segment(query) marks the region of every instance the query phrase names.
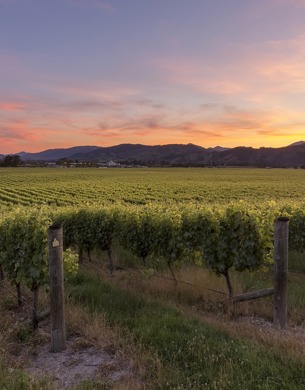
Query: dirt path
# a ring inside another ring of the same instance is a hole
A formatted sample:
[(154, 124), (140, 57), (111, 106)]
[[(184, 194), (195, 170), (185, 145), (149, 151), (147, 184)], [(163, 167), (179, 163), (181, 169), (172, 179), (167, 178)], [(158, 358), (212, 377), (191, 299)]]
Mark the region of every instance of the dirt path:
[(68, 389), (84, 381), (99, 381), (105, 384), (112, 384), (130, 378), (133, 374), (128, 364), (119, 357), (115, 350), (101, 350), (94, 346), (90, 346), (82, 345), (83, 341), (80, 337), (68, 341), (66, 351), (55, 353), (50, 352), (50, 347), (49, 343), (38, 347), (34, 354), (28, 354), (25, 370), (33, 377), (37, 378), (50, 377), (55, 389)]

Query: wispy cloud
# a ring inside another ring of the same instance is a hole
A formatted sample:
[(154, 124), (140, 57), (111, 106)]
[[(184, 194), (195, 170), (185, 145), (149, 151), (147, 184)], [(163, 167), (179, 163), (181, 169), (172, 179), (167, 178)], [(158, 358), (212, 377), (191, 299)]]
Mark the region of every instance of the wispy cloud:
[(42, 135), (38, 134), (37, 129), (31, 127), (27, 121), (18, 120), (5, 124), (0, 124), (0, 133), (1, 143), (5, 142), (8, 143), (13, 143), (17, 141), (17, 143), (24, 143), (24, 141), (29, 144), (40, 140)]
[(90, 100), (94, 99), (112, 101), (125, 98), (131, 98), (139, 95), (139, 90), (136, 86), (132, 86), (117, 83), (113, 82), (107, 82), (107, 80), (102, 80), (101, 82), (94, 80), (85, 80), (82, 82), (79, 81), (69, 82), (65, 79), (61, 80), (55, 79), (50, 82), (46, 83), (46, 87), (50, 93), (59, 96), (63, 96), (72, 100), (71, 97), (75, 96), (79, 96), (79, 99), (86, 100)]
[(4, 124), (0, 124), (0, 133), (7, 131), (11, 134), (10, 138), (14, 138), (16, 135), (16, 139), (22, 139), (30, 141), (35, 141), (40, 140), (44, 138), (48, 135), (58, 134), (58, 132), (50, 127), (46, 126), (46, 124), (32, 123), (28, 120), (15, 120)]
[(256, 60), (253, 58), (253, 65), (257, 78), (265, 82), (266, 87), (264, 91), (277, 93), (282, 92), (282, 94), (293, 92), (297, 93), (304, 92), (305, 94), (305, 69), (303, 65), (305, 61), (305, 35), (302, 34), (292, 39), (273, 41), (268, 41), (260, 48), (255, 49), (257, 56)]
[(141, 98), (139, 99), (135, 99), (134, 101), (134, 105), (140, 106), (143, 107), (150, 107), (154, 109), (162, 109), (166, 108), (166, 104), (163, 102), (151, 99), (145, 98)]
[(22, 110), (27, 106), (23, 103), (16, 102), (10, 101), (0, 101), (0, 111), (18, 111)]
[(119, 100), (114, 101), (102, 99), (90, 99), (86, 100), (74, 100), (63, 103), (62, 108), (67, 110), (81, 112), (99, 111), (100, 112), (104, 111), (117, 112), (121, 110), (124, 106), (123, 102)]
[(102, 138), (103, 139), (110, 139), (115, 138), (113, 139), (122, 138), (122, 133), (116, 129), (103, 129), (102, 133), (101, 130), (101, 128), (89, 128), (83, 130), (85, 134), (91, 136), (100, 142)]
[(199, 58), (191, 60), (187, 60), (183, 58), (163, 58), (156, 61), (156, 68), (163, 73), (166, 81), (175, 85), (182, 85), (199, 92), (203, 92), (213, 94), (224, 95), (237, 94), (245, 90), (245, 86), (240, 79), (233, 79), (228, 69), (225, 71), (221, 71), (222, 66), (218, 68), (207, 63), (202, 59)]
[(83, 144), (83, 141), (77, 133), (73, 133), (73, 138), (70, 132), (62, 126), (58, 126), (58, 124), (53, 127), (51, 121), (47, 121), (47, 123), (30, 120), (16, 120), (5, 123), (0, 122), (0, 130), (1, 148), (0, 153), (15, 153), (22, 150), (33, 152), (48, 149), (54, 147), (67, 147), (75, 144)]
[[(50, 148), (88, 144), (110, 145), (127, 142), (153, 144), (176, 143), (186, 143), (191, 142), (205, 146), (246, 144), (263, 145), (266, 140), (278, 140), (282, 142), (289, 138), (304, 139), (304, 133), (302, 125), (305, 121), (304, 111), (291, 110), (278, 104), (272, 104), (281, 93), (276, 94), (281, 88), (286, 91), (302, 91), (297, 81), (303, 77), (303, 69), (296, 61), (297, 57), (285, 59), (284, 50), (291, 48), (301, 59), (303, 55), (302, 39), (299, 37), (292, 40), (266, 42), (264, 48), (254, 47), (253, 53), (243, 57), (242, 67), (251, 62), (239, 79), (230, 65), (226, 76), (214, 77), (220, 69), (203, 68), (189, 60), (177, 65), (170, 61), (164, 63), (162, 69), (163, 75), (170, 80), (174, 97), (179, 95), (176, 88), (184, 87), (200, 93), (187, 95), (191, 98), (191, 104), (186, 97), (181, 103), (169, 100), (161, 95), (145, 95), (140, 89), (118, 84), (104, 88), (84, 83), (42, 84), (44, 88), (37, 88), (32, 95), (6, 97), (0, 90), (0, 104), (1, 116), (0, 121), (1, 153), (4, 149), (15, 151), (19, 150), (36, 151)], [(261, 96), (261, 100), (254, 104), (244, 104), (243, 96), (254, 98)], [(269, 55), (259, 56), (265, 49), (269, 49)], [(277, 59), (284, 59), (279, 64)], [(288, 66), (295, 63), (295, 68)], [(243, 53), (248, 54), (247, 49)]]
[(305, 47), (305, 29), (304, 33), (293, 36), (288, 39), (271, 40), (261, 41), (257, 43), (223, 43), (217, 51), (216, 58), (197, 55), (196, 57), (186, 58), (176, 56), (159, 58), (155, 63), (156, 70), (161, 80), (163, 79), (165, 85), (170, 86), (180, 93), (201, 93), (212, 96), (217, 100), (221, 99), (246, 101), (250, 102), (265, 103), (269, 106), (279, 102), (288, 104), (287, 93), (305, 93)]
[(299, 7), (301, 8), (305, 7), (305, 0), (272, 0), (273, 4), (276, 5), (282, 5), (291, 7), (291, 6), (295, 7)]

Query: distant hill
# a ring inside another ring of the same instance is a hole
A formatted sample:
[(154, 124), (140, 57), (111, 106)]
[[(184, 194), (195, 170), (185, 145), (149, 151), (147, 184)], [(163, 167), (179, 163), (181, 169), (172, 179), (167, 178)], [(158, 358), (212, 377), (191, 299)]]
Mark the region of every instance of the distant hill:
[(111, 160), (115, 162), (135, 164), (141, 164), (153, 166), (158, 165), (185, 166), (246, 166), (269, 167), (305, 167), (305, 141), (300, 141), (285, 147), (277, 148), (268, 148), (262, 147), (258, 149), (247, 147), (226, 148), (219, 146), (212, 148), (206, 148), (192, 144), (174, 144), (150, 146), (139, 144), (122, 144), (110, 147), (86, 146), (81, 146), (63, 149), (51, 149), (36, 153), (30, 153), (22, 152), (19, 154), (23, 161), (56, 161), (62, 158), (67, 158), (71, 160), (98, 162), (106, 162)]
[(296, 142), (288, 146), (297, 146), (301, 145), (305, 143), (305, 141), (300, 141)]
[(230, 149), (231, 148), (226, 148), (219, 146), (215, 146), (217, 147), (211, 148), (211, 147), (206, 150), (209, 152), (214, 152), (212, 151), (220, 152), (225, 151)]
[(266, 148), (264, 147), (256, 149), (249, 147), (239, 147), (224, 151), (221, 154), (213, 152), (212, 156), (213, 164), (220, 165), (246, 166), (269, 167), (305, 167), (305, 143), (301, 143), (299, 144), (291, 145), (286, 147), (276, 148)]
[(205, 148), (191, 144), (184, 145), (180, 144), (175, 144), (151, 146), (136, 144), (120, 144), (120, 145), (109, 147), (100, 147), (92, 146), (76, 147), (64, 149), (51, 149), (37, 153), (22, 153), (21, 158), (25, 161), (54, 161), (65, 157), (72, 160), (87, 161), (95, 161), (95, 162), (112, 160), (116, 162), (136, 162), (149, 163), (153, 165), (158, 164), (185, 164), (192, 163), (196, 164), (201, 161), (204, 155), (208, 153)]
[(27, 161), (31, 160), (34, 161), (46, 161), (48, 160), (53, 161), (57, 160), (61, 158), (70, 158), (75, 154), (80, 153), (84, 153), (93, 152), (94, 150), (100, 148), (96, 146), (76, 146), (78, 147), (65, 148), (53, 149), (49, 149), (41, 152), (35, 153), (30, 153), (24, 152), (18, 153), (22, 159), (22, 160)]

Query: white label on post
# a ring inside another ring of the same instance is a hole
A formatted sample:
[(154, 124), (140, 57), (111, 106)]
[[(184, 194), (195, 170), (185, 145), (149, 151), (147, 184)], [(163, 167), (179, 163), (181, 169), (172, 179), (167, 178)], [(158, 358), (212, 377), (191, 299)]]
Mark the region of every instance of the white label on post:
[(55, 238), (54, 239), (52, 243), (53, 248), (54, 247), (58, 247), (60, 245), (58, 240)]

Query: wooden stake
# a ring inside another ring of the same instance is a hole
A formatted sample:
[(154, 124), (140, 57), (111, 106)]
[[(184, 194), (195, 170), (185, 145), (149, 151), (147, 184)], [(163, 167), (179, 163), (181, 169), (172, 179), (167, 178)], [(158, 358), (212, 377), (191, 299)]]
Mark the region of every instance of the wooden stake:
[(270, 296), (274, 294), (274, 288), (267, 288), (265, 289), (259, 290), (247, 293), (232, 297), (232, 301), (233, 303), (237, 303), (261, 298)]
[(281, 328), (285, 328), (287, 320), (287, 313), (288, 269), (288, 238), (289, 218), (285, 217), (281, 217), (275, 220), (274, 227), (274, 261), (275, 265), (274, 296), (274, 325)]
[(49, 227), (48, 234), (49, 262), (50, 293), (50, 304), (51, 326), (51, 352), (59, 352), (66, 349), (65, 313), (64, 312), (64, 284), (63, 261), (63, 233), (61, 225), (53, 225)]

